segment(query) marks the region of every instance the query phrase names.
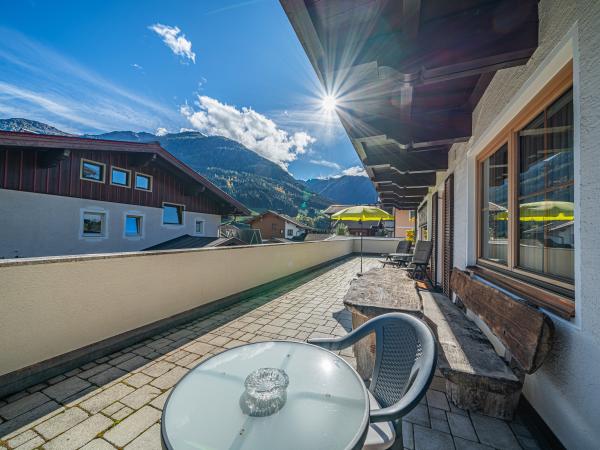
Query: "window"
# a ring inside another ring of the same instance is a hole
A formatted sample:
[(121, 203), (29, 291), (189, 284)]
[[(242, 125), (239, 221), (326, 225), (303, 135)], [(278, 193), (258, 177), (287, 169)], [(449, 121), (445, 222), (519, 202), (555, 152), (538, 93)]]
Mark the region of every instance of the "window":
[(113, 185), (126, 187), (130, 187), (130, 172), (131, 171), (115, 167), (111, 167), (111, 178), (110, 183)]
[(518, 207), (516, 212), (519, 216), (518, 227), (518, 267), (552, 277), (563, 278), (570, 281), (574, 280), (574, 179), (573, 156), (573, 113), (572, 90), (569, 90), (522, 129), (518, 135), (518, 159), (519, 163), (518, 182)]
[(92, 181), (102, 183), (104, 183), (105, 179), (105, 166), (104, 164), (82, 159), (81, 162), (80, 178), (84, 180)]
[(478, 160), (478, 191), (479, 201), (478, 224), (478, 253), (479, 263), (522, 284), (531, 286), (529, 294), (531, 299), (566, 316), (573, 315), (575, 237), (574, 232), (574, 147), (572, 65), (568, 64), (557, 75), (504, 129), (490, 144)]
[(427, 229), (428, 224), (427, 223), (427, 205), (426, 203), (418, 210), (417, 214), (419, 229), (419, 233), (418, 240), (428, 240)]
[(136, 172), (135, 179), (135, 188), (139, 190), (150, 191), (152, 190), (152, 177), (148, 175), (137, 173)]
[(293, 228), (292, 230), (291, 228), (287, 230), (287, 236), (289, 237), (293, 237), (294, 231), (293, 233)]
[(195, 223), (195, 233), (199, 235), (203, 235), (204, 233), (204, 227), (205, 223), (204, 220), (196, 220)]
[(143, 220), (142, 216), (128, 214), (125, 218), (125, 235), (131, 237), (138, 237), (142, 235), (142, 220)]
[(163, 224), (170, 225), (183, 225), (183, 219), (184, 207), (181, 205), (165, 203), (163, 205)]
[(88, 211), (84, 211), (82, 215), (82, 232), (83, 236), (90, 237), (102, 237), (105, 235), (106, 221), (106, 214), (101, 212)]
[(492, 155), (483, 161), (480, 167), (481, 193), (482, 198), (480, 224), (480, 239), (481, 257), (500, 264), (506, 265), (508, 261), (508, 156), (508, 146), (505, 144)]

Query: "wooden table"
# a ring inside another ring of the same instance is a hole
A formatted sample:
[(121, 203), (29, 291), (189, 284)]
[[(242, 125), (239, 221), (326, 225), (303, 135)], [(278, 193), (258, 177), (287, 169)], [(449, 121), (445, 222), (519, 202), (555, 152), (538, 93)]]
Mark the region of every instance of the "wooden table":
[[(415, 285), (415, 281), (409, 277), (405, 271), (392, 267), (372, 269), (352, 281), (349, 289), (344, 299), (344, 304), (352, 312), (352, 324), (355, 329), (370, 319), (379, 315), (391, 312), (399, 312), (411, 314), (423, 318), (423, 307), (421, 298)], [(370, 378), (374, 366), (375, 338), (373, 334), (367, 338), (363, 339), (354, 345), (354, 353), (357, 359), (357, 370), (364, 380)]]

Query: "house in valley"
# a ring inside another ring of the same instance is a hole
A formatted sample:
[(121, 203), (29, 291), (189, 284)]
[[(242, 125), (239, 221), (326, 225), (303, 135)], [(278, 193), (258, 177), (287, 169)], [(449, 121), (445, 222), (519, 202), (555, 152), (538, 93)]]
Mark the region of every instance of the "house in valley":
[(259, 229), (263, 239), (287, 239), (289, 240), (303, 236), (312, 227), (305, 225), (286, 215), (269, 210), (267, 210), (258, 216), (252, 219), (249, 223), (253, 229)]
[(250, 214), (244, 206), (170, 154), (157, 143), (137, 143), (0, 131), (0, 258), (6, 258), (135, 251), (144, 249), (187, 235), (209, 242), (218, 238), (218, 229), (223, 215)]

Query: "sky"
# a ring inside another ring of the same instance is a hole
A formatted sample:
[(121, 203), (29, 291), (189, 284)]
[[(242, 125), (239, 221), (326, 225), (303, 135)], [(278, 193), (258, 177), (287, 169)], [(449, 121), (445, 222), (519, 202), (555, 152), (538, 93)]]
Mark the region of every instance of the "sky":
[(191, 129), (211, 135), (221, 135), (237, 140), (252, 150), (278, 164), (299, 179), (338, 176), (342, 174), (364, 174), (359, 160), (335, 113), (323, 109), (323, 93), (316, 76), (279, 2), (275, 0), (250, 0), (126, 1), (0, 0), (0, 118), (21, 117), (41, 121), (71, 133), (99, 133), (117, 130), (147, 131), (159, 134)]

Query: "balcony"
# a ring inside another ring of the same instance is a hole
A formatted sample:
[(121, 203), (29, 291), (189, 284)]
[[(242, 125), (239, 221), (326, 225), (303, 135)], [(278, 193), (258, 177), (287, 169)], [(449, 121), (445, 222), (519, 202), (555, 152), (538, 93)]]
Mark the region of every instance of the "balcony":
[[(351, 317), (341, 302), (359, 268), (359, 258), (354, 254), (357, 240), (341, 239), (323, 242), (202, 250), (37, 259), (1, 262), (0, 277), (8, 313), (0, 319), (3, 387), (40, 382), (12, 393), (0, 401), (0, 448), (21, 449), (156, 449), (160, 448), (160, 415), (169, 391), (186, 372), (211, 355), (246, 343), (277, 339), (293, 340), (344, 335), (352, 328)], [(460, 410), (449, 401), (444, 392), (444, 379), (437, 374), (425, 399), (403, 421), (404, 448), (420, 450), (429, 448), (486, 449), (525, 449), (540, 448), (526, 426), (522, 411), (512, 423)], [(367, 239), (364, 248), (372, 254), (388, 251), (395, 246), (395, 239)], [(373, 255), (365, 258), (364, 271), (380, 265)], [(354, 365), (353, 350), (344, 350), (340, 355)]]

